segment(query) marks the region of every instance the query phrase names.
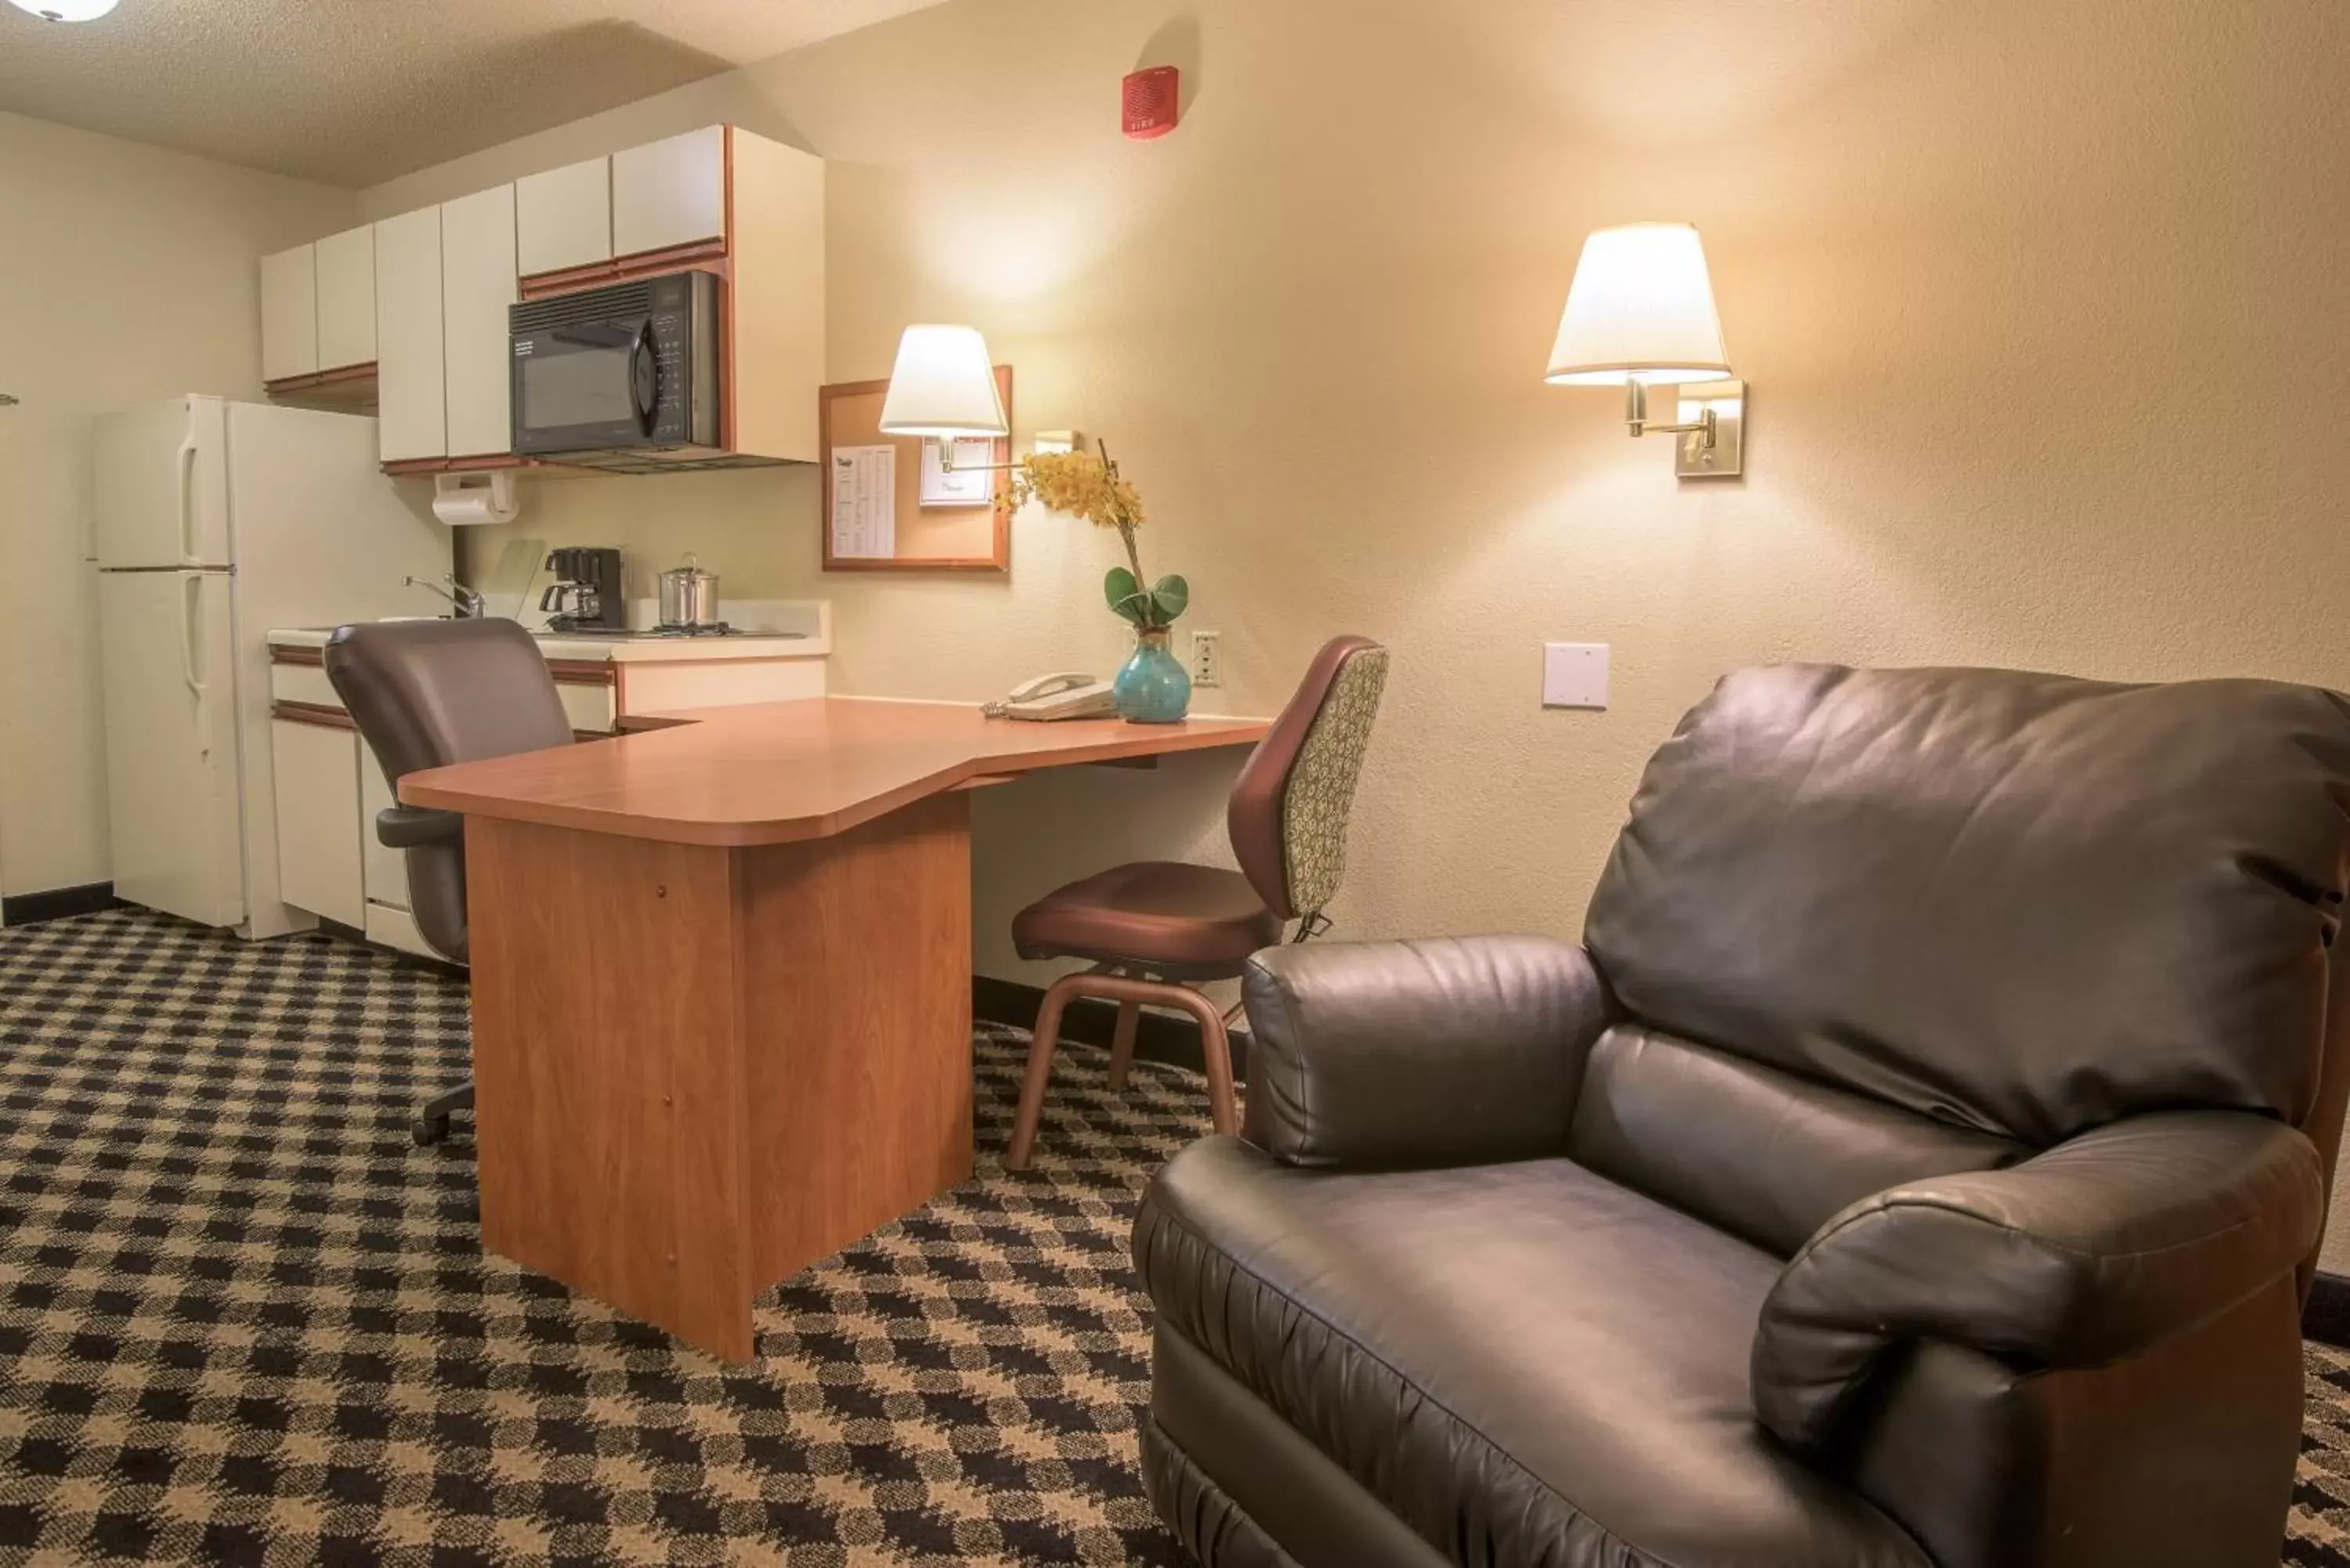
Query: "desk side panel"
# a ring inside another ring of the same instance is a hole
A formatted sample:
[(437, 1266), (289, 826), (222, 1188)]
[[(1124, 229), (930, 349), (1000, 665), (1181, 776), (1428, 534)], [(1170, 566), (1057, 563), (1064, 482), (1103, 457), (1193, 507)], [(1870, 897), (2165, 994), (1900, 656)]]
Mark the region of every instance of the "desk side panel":
[(740, 850), (739, 958), (750, 1123), (747, 1198), (757, 1283), (764, 1288), (899, 1218), (972, 1174), (970, 836), (967, 797), (960, 793), (929, 797), (831, 838)]
[(466, 825), (483, 1244), (721, 1355), (741, 1360), (752, 1353), (750, 1249), (743, 1220), (746, 1119), (733, 959), (734, 867), (731, 852), (475, 817)]

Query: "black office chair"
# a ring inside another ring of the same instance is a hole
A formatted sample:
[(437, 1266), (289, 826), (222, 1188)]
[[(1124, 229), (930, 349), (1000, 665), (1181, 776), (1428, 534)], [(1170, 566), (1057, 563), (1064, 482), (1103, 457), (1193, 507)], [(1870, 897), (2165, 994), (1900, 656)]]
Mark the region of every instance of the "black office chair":
[[(403, 775), (428, 768), (570, 744), (576, 738), (545, 661), (531, 636), (511, 619), (464, 619), (356, 624), (337, 628), (324, 649), (325, 671), (395, 791)], [(413, 916), (422, 938), (438, 952), (461, 965), (469, 960), (463, 817), (460, 814), (396, 805), (378, 815), (380, 842), (405, 852)], [(473, 1106), (474, 1092), (471, 1080), (426, 1104), (411, 1129), (420, 1146), (447, 1137), (452, 1113)]]

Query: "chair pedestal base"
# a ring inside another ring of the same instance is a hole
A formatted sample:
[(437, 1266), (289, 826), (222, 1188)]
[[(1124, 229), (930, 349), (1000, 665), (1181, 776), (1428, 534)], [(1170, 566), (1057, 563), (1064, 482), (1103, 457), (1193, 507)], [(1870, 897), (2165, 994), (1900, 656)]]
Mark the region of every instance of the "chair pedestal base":
[(1199, 1023), (1209, 1085), (1212, 1125), (1218, 1133), (1233, 1134), (1239, 1127), (1229, 1038), (1223, 1018), (1211, 1001), (1195, 990), (1172, 982), (1097, 971), (1085, 971), (1063, 977), (1047, 990), (1039, 1009), (1013, 1136), (1004, 1162), (1009, 1170), (1027, 1169), (1036, 1139), (1062, 1019), (1069, 1002), (1085, 996), (1117, 1002), (1119, 1009), (1109, 1068), (1109, 1086), (1122, 1090), (1130, 1069), (1141, 1005), (1151, 1002), (1188, 1012)]

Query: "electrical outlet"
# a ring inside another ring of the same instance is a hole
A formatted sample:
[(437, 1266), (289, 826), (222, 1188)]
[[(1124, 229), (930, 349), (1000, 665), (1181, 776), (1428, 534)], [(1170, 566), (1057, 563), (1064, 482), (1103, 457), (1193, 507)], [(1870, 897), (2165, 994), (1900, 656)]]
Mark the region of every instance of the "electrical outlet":
[(1195, 630), (1191, 635), (1190, 675), (1193, 688), (1214, 688), (1222, 685), (1222, 664), (1219, 631)]

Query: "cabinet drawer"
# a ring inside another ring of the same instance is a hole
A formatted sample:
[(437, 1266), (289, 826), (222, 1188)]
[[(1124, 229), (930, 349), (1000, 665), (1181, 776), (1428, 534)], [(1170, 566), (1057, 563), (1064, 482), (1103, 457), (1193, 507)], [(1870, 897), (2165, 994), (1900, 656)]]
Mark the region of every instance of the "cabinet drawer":
[(525, 276), (609, 261), (614, 255), (611, 220), (610, 159), (598, 158), (520, 179), (515, 186), (517, 251), (521, 274)]
[(556, 691), (574, 731), (601, 734), (614, 732), (618, 724), (617, 690), (608, 680), (585, 681), (556, 676)]
[(276, 663), (271, 666), (271, 694), (273, 701), (299, 703), (307, 706), (341, 709), (343, 705), (323, 669), (319, 666)]

